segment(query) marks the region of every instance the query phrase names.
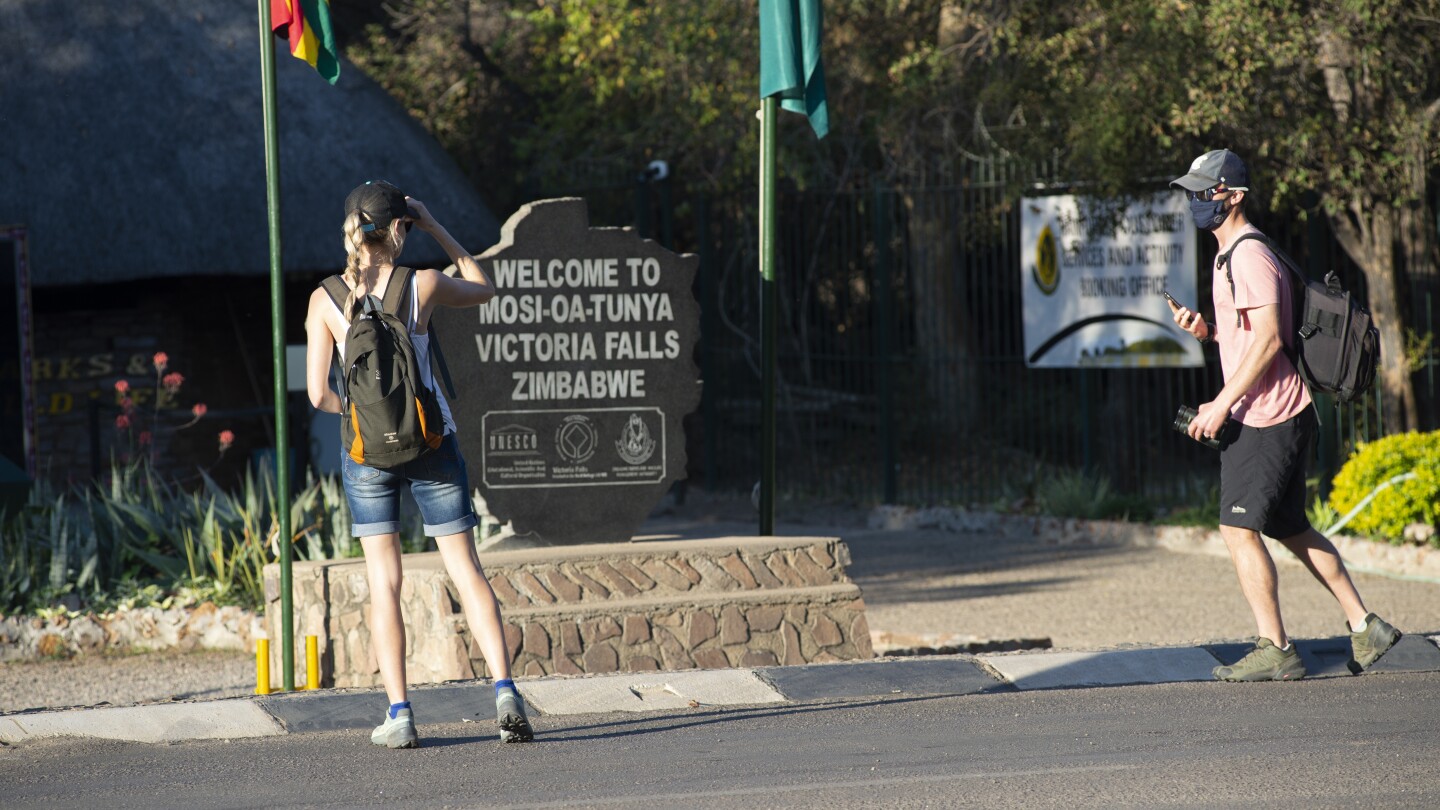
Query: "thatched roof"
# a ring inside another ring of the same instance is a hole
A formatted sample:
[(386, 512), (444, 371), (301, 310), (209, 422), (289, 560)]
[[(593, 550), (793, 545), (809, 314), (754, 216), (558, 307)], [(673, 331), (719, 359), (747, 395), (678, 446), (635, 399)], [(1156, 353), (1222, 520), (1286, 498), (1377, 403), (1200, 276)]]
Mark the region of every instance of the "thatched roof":
[[(269, 263), (257, 12), (254, 0), (135, 0), (79, 3), (48, 0), (0, 0), (0, 223), (29, 225), (32, 280), (37, 285), (80, 284), (175, 276), (267, 273)], [(467, 248), (478, 254), (498, 239), (499, 223), (445, 152), (394, 100), (347, 61), (334, 88), (282, 47), (276, 50), (284, 265), (287, 272), (337, 269), (345, 260), (340, 234), (343, 198), (354, 185), (368, 179), (387, 179), (428, 204), (434, 214)], [(404, 258), (414, 264), (445, 263), (444, 254), (427, 238), (413, 239)]]

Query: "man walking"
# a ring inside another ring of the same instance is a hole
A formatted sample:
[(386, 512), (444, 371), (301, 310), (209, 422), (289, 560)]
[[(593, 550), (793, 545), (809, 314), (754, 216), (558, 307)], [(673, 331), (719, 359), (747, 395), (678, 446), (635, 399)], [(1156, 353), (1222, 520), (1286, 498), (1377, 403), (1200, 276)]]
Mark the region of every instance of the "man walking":
[(1249, 171), (1238, 155), (1224, 149), (1207, 152), (1192, 163), (1188, 173), (1170, 183), (1186, 191), (1193, 219), (1199, 229), (1213, 233), (1219, 246), (1211, 293), (1217, 322), (1209, 323), (1188, 308), (1171, 304), (1175, 322), (1198, 340), (1218, 344), (1225, 386), (1213, 400), (1199, 406), (1187, 432), (1197, 440), (1219, 436), (1227, 418), (1241, 423), (1221, 453), (1220, 530), (1230, 552), (1244, 596), (1254, 615), (1260, 636), (1254, 650), (1233, 665), (1216, 667), (1215, 678), (1230, 681), (1295, 680), (1307, 672), (1283, 625), (1274, 563), (1261, 537), (1262, 532), (1290, 549), (1334, 596), (1345, 614), (1352, 643), (1352, 672), (1370, 667), (1402, 634), (1365, 607), (1334, 545), (1309, 524), (1304, 507), (1307, 461), (1317, 422), (1311, 397), (1290, 356), (1295, 336), (1290, 274), (1261, 239), (1240, 239), (1244, 234), (1260, 234), (1244, 215)]

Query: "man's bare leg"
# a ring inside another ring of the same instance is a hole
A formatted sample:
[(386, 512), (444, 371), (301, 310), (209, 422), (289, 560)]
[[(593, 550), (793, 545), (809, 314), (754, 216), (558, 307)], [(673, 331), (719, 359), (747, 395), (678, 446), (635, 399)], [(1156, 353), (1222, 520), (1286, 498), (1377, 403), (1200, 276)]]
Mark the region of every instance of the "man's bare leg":
[(1289, 641), (1284, 629), (1278, 597), (1278, 583), (1274, 563), (1258, 532), (1241, 528), (1221, 525), (1220, 530), (1230, 552), (1244, 597), (1251, 608), (1256, 621), (1259, 636), (1269, 639), (1278, 647), (1285, 648)]
[(1350, 577), (1342, 559), (1332, 542), (1311, 527), (1306, 532), (1280, 540), (1334, 596), (1342, 608), (1351, 629), (1358, 626), (1365, 620), (1368, 612)]

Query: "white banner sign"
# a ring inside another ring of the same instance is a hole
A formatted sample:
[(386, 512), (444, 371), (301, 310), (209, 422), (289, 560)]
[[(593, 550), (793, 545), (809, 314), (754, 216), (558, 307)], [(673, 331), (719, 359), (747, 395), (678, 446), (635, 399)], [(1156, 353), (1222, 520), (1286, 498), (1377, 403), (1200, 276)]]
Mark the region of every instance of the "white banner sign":
[[(1202, 367), (1205, 358), (1198, 342), (1174, 324), (1161, 290), (1167, 290), (1184, 305), (1198, 310), (1196, 233), (1183, 194), (1170, 191), (1127, 207), (1117, 220), (1094, 211), (1094, 201), (1067, 195), (1022, 199), (1021, 234), (1022, 297), (1027, 365), (1034, 368), (1107, 367)], [(1102, 218), (1113, 225), (1095, 225)]]

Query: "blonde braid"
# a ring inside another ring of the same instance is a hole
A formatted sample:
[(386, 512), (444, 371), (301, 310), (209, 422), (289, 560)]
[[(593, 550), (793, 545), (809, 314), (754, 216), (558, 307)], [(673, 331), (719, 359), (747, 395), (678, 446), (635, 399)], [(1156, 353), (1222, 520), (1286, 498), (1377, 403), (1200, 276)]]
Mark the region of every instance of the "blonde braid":
[(363, 284), (361, 261), (370, 253), (382, 249), (392, 258), (397, 254), (400, 247), (392, 228), (382, 231), (378, 229), (368, 232), (361, 230), (367, 221), (359, 211), (352, 211), (347, 216), (343, 225), (344, 243), (347, 254), (347, 262), (343, 274), (352, 288), (342, 308), (342, 314), (347, 322), (353, 319), (353, 311), (358, 301), (370, 291)]

